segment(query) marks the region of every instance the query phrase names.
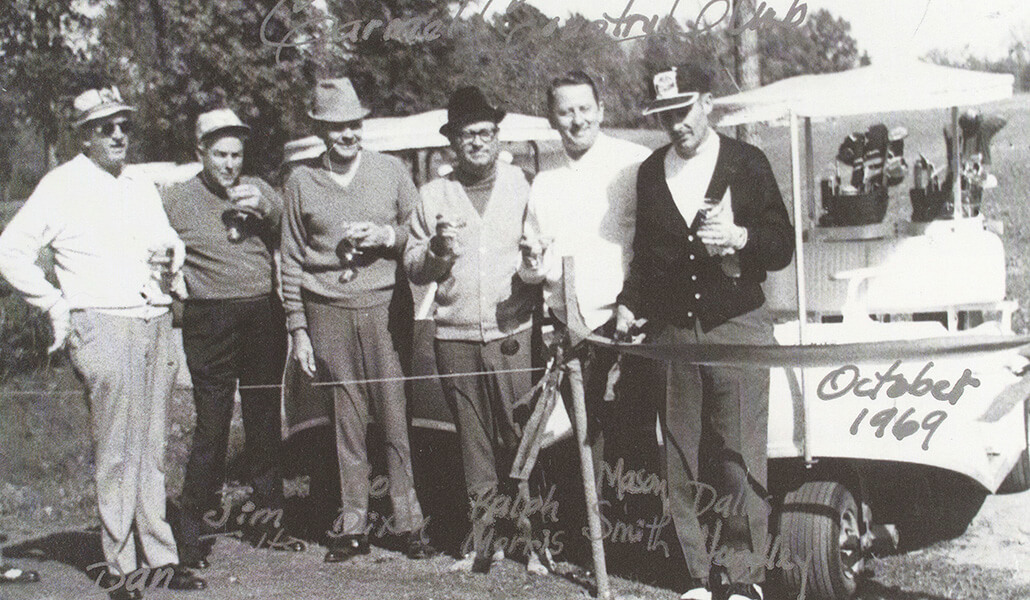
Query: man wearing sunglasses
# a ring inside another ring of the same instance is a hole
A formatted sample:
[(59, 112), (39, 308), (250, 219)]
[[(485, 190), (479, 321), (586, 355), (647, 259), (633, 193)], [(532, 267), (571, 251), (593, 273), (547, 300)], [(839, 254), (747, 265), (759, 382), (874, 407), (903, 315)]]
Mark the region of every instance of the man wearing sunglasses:
[[(384, 532), (383, 523), (369, 523), (370, 466), (366, 446), (366, 432), (372, 414), (384, 435), (392, 512), (390, 531), (404, 537), (407, 557), (420, 560), (436, 553), (423, 537), (424, 520), (414, 487), (403, 376), (398, 350), (411, 342), (390, 302), (403, 299), (407, 283), (397, 276), (407, 234), (407, 219), (419, 196), (407, 169), (399, 159), (361, 148), (362, 120), (371, 112), (363, 106), (348, 78), (319, 80), (309, 115), (328, 148), (317, 167), (295, 166), (284, 186), (285, 205), (282, 230), (283, 294), (294, 357), (308, 376), (335, 383), (332, 387), (337, 454), (340, 472), (342, 506), (330, 532), (325, 562), (342, 562), (369, 552), (368, 527)], [(404, 312), (411, 314), (410, 295)]]
[[(165, 414), (179, 367), (173, 343), (169, 305), (184, 258), (184, 247), (169, 224), (154, 184), (123, 175), (134, 108), (124, 104), (116, 89), (88, 90), (74, 99), (75, 126), (81, 137), (83, 152), (45, 176), (0, 237), (0, 273), (32, 304), (47, 312), (55, 332), (51, 352), (68, 343), (72, 363), (86, 386), (91, 415), (96, 464), (96, 481), (105, 567), (98, 583), (115, 598), (138, 598), (141, 592), (120, 585), (124, 577), (137, 569), (137, 545), (149, 568), (170, 567), (174, 574), (166, 583), (170, 589), (203, 590), (206, 582), (179, 566), (175, 540), (165, 517)], [(52, 249), (59, 288), (50, 284), (36, 261), (44, 248)]]
[[(472, 509), (472, 540), (466, 556), (452, 567), (456, 570), (488, 571), (493, 561), (503, 559), (505, 548), (492, 547), (491, 540), (510, 537), (507, 532), (494, 532), (493, 511), (485, 508), (503, 501), (496, 494), (504, 494), (514, 503), (512, 483), (508, 475), (520, 438), (512, 413), (514, 403), (530, 389), (530, 324), (539, 289), (523, 282), (515, 273), (520, 261), (519, 241), (530, 188), (524, 171), (499, 160), (498, 126), (506, 112), (490, 105), (480, 89), (469, 86), (455, 90), (448, 103), (448, 120), (440, 131), (448, 137), (457, 160), (452, 172), (425, 185), (420, 191), (422, 201), (411, 218), (411, 233), (405, 253), (405, 267), (414, 284), (437, 283), (435, 319), (436, 329), (435, 350), (439, 374), (477, 373), (467, 377), (452, 377), (441, 380), (445, 397), (454, 416), (461, 448), (466, 487)], [(508, 544), (507, 549), (524, 549), (530, 572), (546, 572), (537, 554), (530, 551), (528, 522), (518, 522), (520, 544)]]
[[(761, 286), (767, 272), (787, 267), (793, 255), (793, 229), (768, 160), (758, 148), (718, 134), (709, 123), (713, 105), (711, 73), (697, 64), (688, 64), (655, 74), (653, 81), (654, 98), (643, 114), (657, 114), (672, 143), (653, 152), (640, 166), (637, 179), (637, 211), (632, 263), (618, 305), (616, 333), (625, 338), (645, 318), (663, 344), (773, 344), (772, 325)], [(673, 360), (669, 363), (666, 406), (661, 419), (669, 498), (668, 504), (693, 583), (683, 600), (761, 600), (769, 510), (766, 478), (769, 375), (768, 368), (709, 366)], [(721, 518), (698, 520), (699, 482), (712, 487), (720, 501), (738, 507)]]

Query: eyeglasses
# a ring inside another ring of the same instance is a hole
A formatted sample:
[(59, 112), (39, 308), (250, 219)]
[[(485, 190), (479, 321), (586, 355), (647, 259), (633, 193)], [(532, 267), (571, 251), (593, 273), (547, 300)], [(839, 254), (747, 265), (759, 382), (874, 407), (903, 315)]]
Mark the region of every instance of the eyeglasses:
[(485, 143), (493, 142), (496, 138), (498, 133), (498, 128), (493, 128), (477, 130), (465, 131), (460, 132), (458, 137), (462, 144), (467, 144), (473, 142), (473, 140), (478, 139)]
[(126, 120), (119, 121), (109, 121), (96, 126), (96, 131), (106, 138), (114, 134), (115, 129), (117, 128), (125, 135), (131, 134), (133, 127), (133, 122)]

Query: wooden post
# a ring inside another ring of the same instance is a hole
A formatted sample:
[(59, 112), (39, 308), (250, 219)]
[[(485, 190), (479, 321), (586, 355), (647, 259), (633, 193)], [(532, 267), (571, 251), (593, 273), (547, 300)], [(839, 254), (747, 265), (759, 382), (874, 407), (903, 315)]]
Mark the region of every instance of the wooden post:
[(588, 527), (597, 586), (597, 597), (603, 600), (610, 600), (612, 596), (606, 566), (599, 503), (594, 470), (592, 449), (588, 439), (588, 423), (585, 405), (585, 393), (581, 372), (579, 377), (567, 377), (572, 391), (573, 425), (579, 450), (581, 474), (586, 505)]
[(959, 107), (952, 107), (950, 112), (951, 120), (952, 144), (952, 158), (949, 167), (952, 174), (952, 183), (953, 219), (957, 221), (964, 216), (962, 197), (961, 181), (962, 161), (961, 153), (962, 149), (961, 132), (959, 122)]
[[(579, 378), (567, 377), (571, 388), (573, 414), (571, 418), (579, 450), (581, 471), (587, 516), (587, 521), (597, 585), (597, 596), (602, 600), (611, 600), (612, 596), (607, 571), (604, 551), (599, 502), (594, 470), (592, 449), (587, 438), (587, 418), (585, 404), (585, 394), (581, 372)], [(566, 301), (567, 319), (571, 322), (581, 323), (582, 319), (575, 290), (575, 281), (573, 259), (567, 256), (562, 258), (564, 288)]]
[[(755, 0), (733, 0), (733, 9), (734, 21), (731, 26), (737, 29), (739, 33), (731, 34), (734, 53), (736, 75), (740, 91), (746, 91), (760, 87), (760, 65), (758, 55), (758, 29), (754, 27), (739, 28), (750, 23), (755, 17)], [(757, 146), (760, 142), (754, 125), (743, 124), (736, 127), (736, 139)]]

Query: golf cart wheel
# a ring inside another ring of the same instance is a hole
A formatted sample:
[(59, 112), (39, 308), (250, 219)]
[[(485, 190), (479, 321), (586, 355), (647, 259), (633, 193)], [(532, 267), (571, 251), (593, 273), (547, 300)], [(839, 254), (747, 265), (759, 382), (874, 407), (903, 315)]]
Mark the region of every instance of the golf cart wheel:
[[(852, 597), (856, 591), (858, 575), (863, 568), (859, 509), (851, 492), (843, 484), (833, 481), (815, 481), (806, 483), (785, 495), (780, 521), (779, 533), (783, 547), (796, 567), (783, 570), (783, 579), (788, 597), (799, 597), (804, 582), (804, 596), (806, 600), (842, 600)], [(804, 571), (807, 562), (807, 582)]]
[(1024, 429), (1026, 446), (1024, 448), (1016, 464), (998, 489), (998, 493), (1018, 493), (1030, 489), (1030, 445), (1030, 397), (1024, 403)]

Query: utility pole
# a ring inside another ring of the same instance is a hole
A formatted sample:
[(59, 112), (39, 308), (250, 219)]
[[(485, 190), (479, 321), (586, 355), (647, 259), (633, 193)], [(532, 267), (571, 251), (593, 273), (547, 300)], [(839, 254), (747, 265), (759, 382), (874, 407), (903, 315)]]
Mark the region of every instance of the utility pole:
[[(760, 86), (760, 66), (758, 52), (758, 33), (756, 27), (749, 27), (741, 28), (755, 18), (755, 0), (732, 0), (734, 5), (732, 13), (733, 19), (731, 27), (739, 33), (731, 34), (731, 44), (733, 48), (736, 80), (742, 91), (754, 89)], [(736, 139), (752, 144), (757, 144), (758, 138), (753, 125), (737, 125), (736, 130)]]

